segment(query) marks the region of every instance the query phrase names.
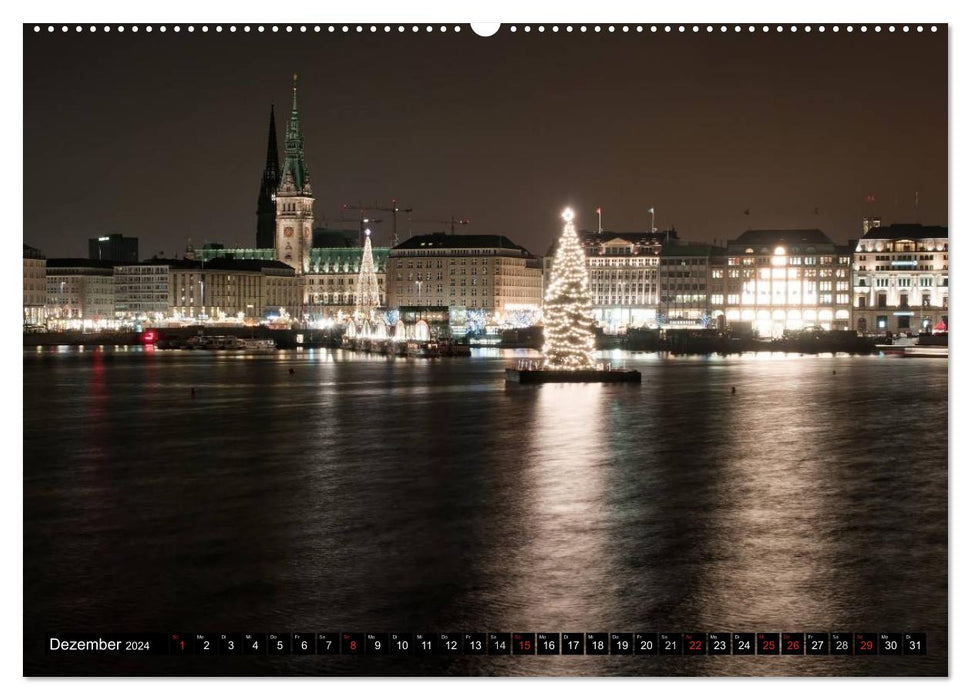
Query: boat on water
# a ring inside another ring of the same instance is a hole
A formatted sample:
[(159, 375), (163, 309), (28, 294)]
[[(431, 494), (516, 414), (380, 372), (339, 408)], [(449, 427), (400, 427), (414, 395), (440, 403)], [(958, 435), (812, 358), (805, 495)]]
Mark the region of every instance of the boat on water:
[(948, 355), (948, 334), (944, 333), (923, 333), (915, 337), (904, 337), (895, 339), (889, 343), (876, 345), (874, 349), (886, 355), (896, 355), (904, 357), (919, 358), (923, 357), (942, 358), (946, 359)]
[(255, 352), (270, 352), (276, 350), (276, 343), (274, 339), (258, 338), (241, 338), (231, 335), (215, 335), (211, 336), (201, 335), (189, 338), (185, 345), (186, 349), (195, 350)]
[(236, 349), (253, 352), (267, 352), (276, 350), (276, 341), (272, 339), (262, 338), (238, 338)]
[(439, 342), (439, 351), (441, 356), (454, 357), (471, 357), (471, 346), (464, 343), (459, 343), (452, 340), (452, 341)]
[(909, 346), (905, 348), (904, 357), (927, 357), (948, 359), (948, 336), (947, 332), (929, 334), (928, 332), (919, 336), (916, 344)]
[(888, 338), (889, 342), (877, 344), (874, 349), (886, 355), (904, 355), (907, 348), (916, 346), (918, 339), (916, 336), (906, 336), (893, 339)]
[(904, 357), (921, 358), (939, 358), (948, 359), (948, 346), (920, 346), (920, 344), (907, 348), (903, 355)]
[(441, 357), (471, 357), (471, 348), (466, 344), (457, 343), (449, 339), (431, 340), (396, 340), (392, 338), (365, 338), (361, 337), (351, 338), (345, 335), (342, 340), (341, 346), (345, 349), (367, 352), (389, 356), (397, 356), (418, 358)]
[(346, 350), (351, 350), (369, 353), (380, 354), (394, 354), (391, 348), (392, 340), (387, 338), (351, 337), (344, 335), (341, 341), (341, 347)]
[(405, 347), (405, 354), (409, 357), (437, 357), (441, 354), (437, 343), (433, 341), (408, 341)]

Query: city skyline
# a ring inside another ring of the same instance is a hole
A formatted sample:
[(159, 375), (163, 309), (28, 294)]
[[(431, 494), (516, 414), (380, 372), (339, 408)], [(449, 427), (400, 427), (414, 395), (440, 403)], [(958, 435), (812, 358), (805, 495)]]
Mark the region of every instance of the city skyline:
[[(947, 224), (947, 34), (676, 35), (510, 34), (483, 39), (468, 31), (417, 36), (314, 34), (127, 34), (49, 36), (26, 27), (25, 107), (26, 183), (54, 173), (62, 195), (52, 201), (36, 188), (25, 187), (25, 241), (52, 256), (82, 255), (88, 237), (116, 232), (140, 238), (142, 256), (182, 254), (188, 240), (255, 246), (256, 202), (264, 163), (269, 104), (276, 104), (280, 141), (292, 73), (300, 74), (301, 113), (318, 221), (343, 228), (341, 204), (374, 203), (414, 208), (414, 234), (448, 228), (416, 220), (468, 217), (463, 233), (507, 235), (542, 256), (557, 233), (557, 213), (568, 204), (578, 213), (578, 228), (595, 229), (600, 206), (605, 230), (647, 230), (654, 206), (657, 228), (677, 227), (683, 239), (704, 242), (734, 238), (748, 228), (819, 228), (839, 243), (859, 236), (864, 214), (880, 215), (885, 223)], [(390, 220), (375, 225), (375, 245), (388, 245)], [(408, 217), (399, 217), (399, 236), (408, 236)]]

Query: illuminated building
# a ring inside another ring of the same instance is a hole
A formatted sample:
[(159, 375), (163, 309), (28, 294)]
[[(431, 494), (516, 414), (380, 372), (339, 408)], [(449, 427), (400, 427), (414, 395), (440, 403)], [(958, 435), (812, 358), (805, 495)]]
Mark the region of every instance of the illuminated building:
[(109, 262), (77, 258), (48, 259), (46, 269), (47, 307), (46, 313), (49, 326), (59, 329), (81, 329), (102, 328), (112, 325), (114, 320), (114, 297), (113, 264)]
[[(364, 248), (358, 246), (342, 247), (315, 247), (310, 252), (310, 270), (302, 277), (305, 311), (310, 321), (340, 318), (351, 315), (355, 310), (357, 287)], [(389, 251), (388, 247), (375, 247), (371, 249), (380, 300), (379, 306), (387, 306), (385, 283), (385, 272)]]
[(40, 250), (24, 244), (23, 249), (23, 322), (25, 326), (32, 325), (44, 325), (46, 317), (45, 307), (47, 302), (46, 271), (46, 258)]
[[(582, 231), (578, 233), (585, 255), (585, 259), (591, 290), (592, 311), (595, 323), (609, 333), (623, 333), (627, 327), (655, 326), (659, 293), (659, 268), (662, 243), (678, 238), (675, 231), (621, 233), (606, 231), (598, 232)], [(545, 278), (549, 279), (550, 269), (556, 250), (555, 241), (544, 260)]]
[[(313, 245), (308, 254), (308, 271), (297, 278), (302, 303), (298, 312), (291, 314), (298, 318), (313, 321), (340, 319), (353, 313), (355, 306), (355, 296), (363, 250), (357, 243), (358, 231), (336, 230), (319, 227), (313, 229)], [(217, 244), (208, 244), (200, 249), (187, 248), (186, 258), (209, 261), (224, 257), (240, 260), (276, 261), (276, 250), (272, 248), (226, 248)], [(385, 283), (385, 268), (390, 248), (374, 246), (372, 253), (382, 306), (386, 306)]]
[(114, 311), (116, 319), (137, 321), (148, 320), (160, 320), (169, 315), (169, 295), (170, 265), (164, 262), (148, 260), (142, 263), (129, 265), (115, 265), (114, 270)]
[(233, 258), (214, 258), (203, 265), (201, 261), (181, 260), (169, 261), (169, 304), (171, 315), (179, 320), (246, 321), (254, 322), (281, 317), (295, 316), (301, 313), (300, 283), (292, 267), (277, 260), (241, 260)]
[(864, 227), (864, 234), (856, 244), (853, 256), (853, 311), (854, 327), (861, 333), (902, 333), (928, 331), (948, 326), (948, 228), (941, 226), (923, 226), (919, 224), (894, 224), (888, 226)]
[(416, 308), (427, 307), (448, 308), (453, 326), (465, 326), (470, 314), (474, 317), (481, 316), (485, 324), (527, 325), (542, 307), (542, 270), (540, 261), (525, 249), (502, 235), (454, 235), (434, 233), (414, 236), (390, 250), (386, 276), (387, 306)]
[(711, 312), (708, 289), (710, 274), (709, 262), (714, 248), (709, 245), (672, 242), (662, 246), (659, 264), (659, 295), (657, 307), (658, 325), (662, 327), (693, 326), (707, 326)]
[(89, 255), (89, 260), (118, 263), (138, 263), (138, 237), (125, 237), (118, 233), (88, 239)]
[(723, 256), (712, 257), (710, 261), (709, 293), (713, 319), (718, 327), (752, 328), (760, 337), (779, 337), (785, 332), (819, 327), (826, 330), (850, 329), (850, 273), (851, 269), (849, 248), (836, 244), (818, 229), (794, 229), (790, 230), (750, 230), (728, 243)]

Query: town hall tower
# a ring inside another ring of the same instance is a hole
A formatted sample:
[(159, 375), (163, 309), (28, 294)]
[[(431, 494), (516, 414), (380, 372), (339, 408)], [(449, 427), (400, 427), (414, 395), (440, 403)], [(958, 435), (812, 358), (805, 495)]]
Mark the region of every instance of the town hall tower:
[(295, 268), (297, 274), (301, 275), (309, 271), (310, 251), (312, 244), (313, 212), (313, 198), (308, 171), (304, 158), (304, 143), (298, 115), (296, 76), (294, 74), (291, 114), (285, 137), (285, 157), (280, 180), (274, 199), (276, 206), (276, 229), (275, 246), (277, 259)]

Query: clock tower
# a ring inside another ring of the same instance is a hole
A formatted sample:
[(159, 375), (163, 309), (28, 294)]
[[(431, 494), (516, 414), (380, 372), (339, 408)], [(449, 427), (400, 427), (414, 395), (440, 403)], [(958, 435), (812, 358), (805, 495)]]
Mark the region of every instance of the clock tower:
[(279, 185), (274, 196), (276, 212), (275, 246), (277, 259), (295, 268), (297, 275), (301, 275), (309, 271), (309, 257), (312, 244), (313, 210), (313, 198), (308, 171), (304, 159), (304, 143), (298, 117), (296, 75), (294, 75), (291, 113), (285, 139), (285, 159)]

